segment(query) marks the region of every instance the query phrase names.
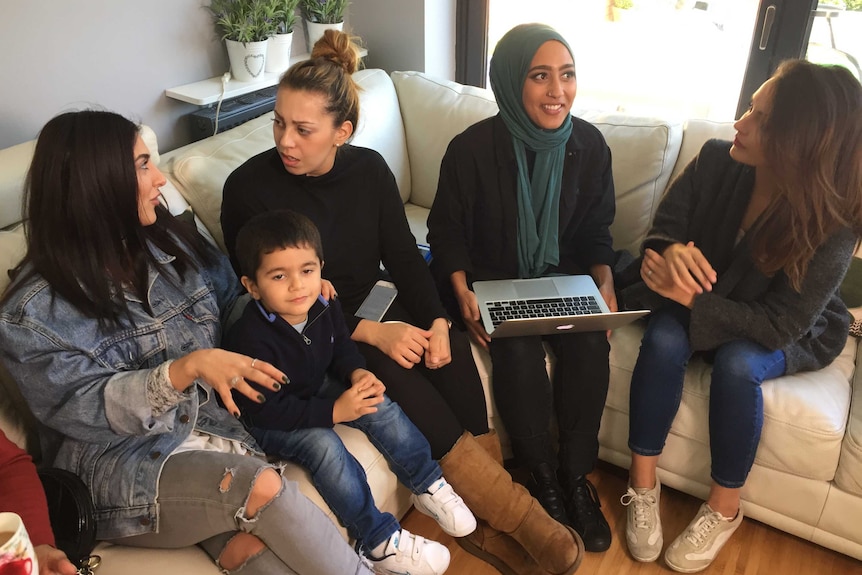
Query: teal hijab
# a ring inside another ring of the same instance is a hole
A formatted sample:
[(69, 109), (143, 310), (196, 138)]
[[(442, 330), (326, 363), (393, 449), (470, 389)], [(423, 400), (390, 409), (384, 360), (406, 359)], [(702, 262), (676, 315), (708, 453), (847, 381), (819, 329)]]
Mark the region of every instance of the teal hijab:
[[(541, 24), (524, 24), (515, 27), (505, 34), (496, 47), (490, 63), (490, 82), (500, 110), (501, 117), (512, 136), (518, 171), (517, 193), (518, 215), (517, 237), (519, 274), (521, 278), (539, 277), (550, 266), (559, 264), (559, 206), (562, 175), (566, 143), (571, 135), (572, 123), (568, 119), (556, 130), (546, 130), (538, 127), (528, 117), (523, 105), (523, 88), (532, 59), (541, 45), (550, 40), (559, 41), (572, 54), (571, 48), (562, 36), (551, 27)], [(531, 179), (527, 159), (526, 149), (533, 151), (536, 155)]]

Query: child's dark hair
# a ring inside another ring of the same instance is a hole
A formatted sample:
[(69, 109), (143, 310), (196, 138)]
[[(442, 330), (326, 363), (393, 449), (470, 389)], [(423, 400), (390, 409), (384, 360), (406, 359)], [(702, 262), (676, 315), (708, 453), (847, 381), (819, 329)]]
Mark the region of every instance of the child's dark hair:
[(264, 255), (284, 248), (312, 248), (319, 260), (323, 261), (323, 251), (321, 238), (318, 229), (310, 219), (296, 212), (289, 210), (275, 210), (256, 215), (243, 225), (237, 236), (236, 243), (236, 255), (241, 274), (254, 279)]

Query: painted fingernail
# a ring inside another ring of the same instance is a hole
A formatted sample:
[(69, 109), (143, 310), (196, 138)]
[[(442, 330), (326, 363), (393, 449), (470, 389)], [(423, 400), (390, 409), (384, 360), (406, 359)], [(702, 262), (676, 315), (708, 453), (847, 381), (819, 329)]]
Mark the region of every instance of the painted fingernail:
[(281, 384), (277, 382), (274, 382), (272, 387), (275, 391), (279, 391), (281, 388)]
[(240, 418), (240, 411), (239, 413), (238, 411), (233, 413), (234, 417), (239, 420)]
[(266, 399), (263, 394), (258, 394), (257, 397), (258, 402), (260, 403), (264, 403), (266, 400)]
[(282, 381), (284, 385), (288, 385), (290, 382), (289, 378), (285, 375), (282, 379)]

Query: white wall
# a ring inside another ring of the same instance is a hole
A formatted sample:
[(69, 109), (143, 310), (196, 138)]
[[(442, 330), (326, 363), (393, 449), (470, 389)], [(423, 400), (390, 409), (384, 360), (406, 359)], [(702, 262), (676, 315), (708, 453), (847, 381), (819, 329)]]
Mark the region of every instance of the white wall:
[[(124, 0), (0, 0), (0, 149), (35, 138), (40, 128), (52, 117), (64, 111), (92, 107), (112, 110), (151, 126), (158, 136), (161, 151), (173, 149), (191, 141), (185, 116), (197, 107), (164, 96), (165, 89), (217, 76), (229, 69), (224, 44), (216, 38), (205, 0), (149, 0), (143, 4)], [(345, 26), (361, 37), (369, 52), (365, 65), (389, 70), (418, 70), (449, 78), (454, 78), (454, 28), (455, 0), (351, 0)], [(294, 36), (293, 53), (306, 52), (300, 24)]]

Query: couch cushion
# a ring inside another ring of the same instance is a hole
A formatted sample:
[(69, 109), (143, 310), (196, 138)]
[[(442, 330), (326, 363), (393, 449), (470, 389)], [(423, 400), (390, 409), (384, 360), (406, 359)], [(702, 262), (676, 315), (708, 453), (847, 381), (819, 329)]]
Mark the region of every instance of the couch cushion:
[[(224, 249), (220, 220), (223, 186), (230, 173), (249, 158), (273, 147), (272, 120), (273, 116), (271, 112), (234, 128), (164, 155), (167, 175), (173, 179), (180, 191), (221, 248)], [(398, 114), (395, 93), (390, 80), (384, 71), (371, 69), (358, 71), (353, 77), (360, 88), (360, 120), (353, 142), (357, 145), (374, 148), (381, 153), (395, 174), (403, 199), (409, 195), (410, 182), (403, 128)]]
[(708, 140), (713, 138), (728, 140), (733, 140), (735, 135), (734, 122), (719, 122), (703, 119), (686, 120), (684, 127), (682, 143), (677, 160), (671, 175), (671, 182), (681, 173), (694, 156), (699, 152), (703, 144)]
[[(846, 433), (843, 440), (838, 468), (835, 475), (835, 481), (837, 486), (850, 493), (862, 497), (862, 370), (857, 370), (852, 381), (852, 394), (849, 418)], [(850, 338), (853, 344), (857, 346), (857, 354), (860, 340), (856, 338)]]
[(611, 228), (615, 249), (625, 249), (636, 255), (649, 228), (658, 205), (668, 183), (682, 143), (682, 123), (614, 113), (585, 112), (581, 117), (596, 126), (603, 134), (612, 153), (613, 173), (616, 201), (616, 216)]
[[(833, 363), (821, 370), (780, 377), (763, 383), (764, 425), (755, 460), (759, 465), (807, 478), (825, 481), (834, 479), (850, 407), (850, 380), (853, 375), (856, 352), (855, 341), (849, 341), (843, 351)], [(708, 481), (708, 414), (711, 367), (698, 357), (689, 362), (681, 404), (670, 433), (701, 444), (707, 467), (704, 481)], [(640, 321), (613, 331), (611, 343), (611, 379), (606, 408), (628, 415), (629, 411), (629, 390), (631, 375), (638, 353), (645, 322)], [(627, 430), (614, 430), (613, 436), (604, 435), (603, 444), (616, 450), (627, 451)], [(683, 467), (690, 469), (693, 462), (685, 461)]]
[(0, 151), (0, 228), (5, 228), (22, 220), (22, 200), (24, 183), (35, 146), (35, 139)]
[(498, 109), (491, 91), (431, 77), (419, 72), (392, 72), (392, 79), (396, 89), (405, 131), (412, 179), (411, 203), (430, 209), (435, 197), (441, 161), (450, 141), (470, 125), (497, 113)]

